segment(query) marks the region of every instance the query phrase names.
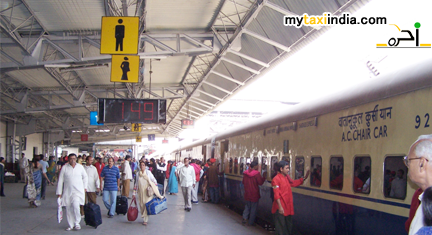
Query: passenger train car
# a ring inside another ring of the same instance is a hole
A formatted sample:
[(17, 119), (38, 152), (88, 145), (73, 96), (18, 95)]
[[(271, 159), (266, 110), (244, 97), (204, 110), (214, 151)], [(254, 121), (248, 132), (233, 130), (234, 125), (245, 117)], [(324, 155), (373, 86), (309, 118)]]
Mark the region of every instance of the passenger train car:
[(274, 163), (283, 159), (289, 161), (291, 168), (290, 175), (293, 179), (302, 177), (309, 168), (312, 176), (302, 185), (293, 189), (295, 214), (293, 218), (296, 229), (305, 234), (406, 234), (404, 224), (408, 216), (412, 195), (418, 187), (407, 178), (407, 169), (403, 162), (403, 158), (408, 152), (410, 146), (421, 134), (432, 134), (432, 58), (412, 67), (381, 77), (357, 87), (319, 100), (301, 103), (277, 114), (272, 114), (206, 139), (197, 141), (172, 153), (176, 160), (182, 160), (185, 156), (200, 159), (216, 158), (224, 175), (221, 179), (221, 194), (227, 204), (240, 211), (244, 208), (242, 173), (246, 168), (246, 164), (254, 160), (259, 161), (261, 171), (267, 175), (267, 181), (260, 188), (261, 197), (257, 217), (263, 223), (272, 224), (271, 205), (271, 179)]

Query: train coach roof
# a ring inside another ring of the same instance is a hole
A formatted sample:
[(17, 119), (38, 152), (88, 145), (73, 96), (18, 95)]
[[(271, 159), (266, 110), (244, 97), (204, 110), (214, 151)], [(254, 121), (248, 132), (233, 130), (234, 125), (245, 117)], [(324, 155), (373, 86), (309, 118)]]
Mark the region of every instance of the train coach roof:
[(323, 98), (305, 102), (288, 108), (278, 113), (270, 114), (250, 122), (201, 140), (196, 141), (181, 148), (185, 149), (204, 144), (210, 143), (212, 139), (216, 140), (222, 140), (232, 136), (236, 136), (248, 133), (254, 131), (261, 130), (287, 123), (306, 119), (368, 103), (406, 93), (422, 89), (432, 87), (432, 57), (422, 62), (413, 66), (397, 70), (385, 76), (380, 77), (376, 80), (371, 80), (366, 82), (359, 86), (348, 89)]

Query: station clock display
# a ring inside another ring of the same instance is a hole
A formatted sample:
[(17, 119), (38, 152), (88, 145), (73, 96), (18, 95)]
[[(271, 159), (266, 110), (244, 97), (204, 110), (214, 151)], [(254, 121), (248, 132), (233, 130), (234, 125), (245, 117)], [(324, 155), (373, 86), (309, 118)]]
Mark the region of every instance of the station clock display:
[(166, 100), (162, 99), (112, 99), (108, 98), (104, 99), (98, 99), (98, 123), (148, 123), (146, 124), (155, 123), (159, 123), (166, 124)]

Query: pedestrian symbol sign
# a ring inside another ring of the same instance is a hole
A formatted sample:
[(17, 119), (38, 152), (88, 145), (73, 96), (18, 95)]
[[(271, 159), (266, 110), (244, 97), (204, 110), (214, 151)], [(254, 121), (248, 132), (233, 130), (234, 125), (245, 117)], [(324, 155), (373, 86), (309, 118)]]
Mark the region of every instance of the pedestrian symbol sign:
[(139, 71), (139, 60), (140, 60), (139, 56), (121, 55), (114, 55), (112, 56), (111, 67), (111, 82), (119, 82), (138, 83)]
[(137, 136), (136, 138), (136, 142), (142, 142), (142, 137), (141, 136)]
[(132, 129), (131, 127), (132, 132), (141, 132), (141, 130), (142, 128), (140, 123), (132, 123)]
[(102, 24), (101, 41), (100, 54), (138, 54), (139, 26), (139, 17), (102, 17)]

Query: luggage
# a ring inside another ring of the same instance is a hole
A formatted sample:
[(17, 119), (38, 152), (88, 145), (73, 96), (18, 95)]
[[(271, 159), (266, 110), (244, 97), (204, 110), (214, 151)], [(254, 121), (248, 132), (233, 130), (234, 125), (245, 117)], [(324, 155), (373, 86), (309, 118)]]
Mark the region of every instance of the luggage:
[(102, 220), (100, 206), (91, 202), (88, 203), (84, 205), (84, 210), (85, 218), (84, 218), (86, 225), (87, 225), (97, 228), (101, 223), (102, 225)]
[(156, 197), (146, 203), (146, 207), (148, 215), (154, 215), (158, 214), (163, 211), (167, 209), (167, 203), (166, 198), (160, 199)]
[(24, 185), (23, 192), (23, 198), (28, 198), (27, 185), (28, 184)]
[(117, 215), (121, 214), (126, 215), (126, 214), (128, 210), (128, 201), (127, 197), (119, 195), (116, 200), (116, 213)]
[(127, 217), (128, 221), (135, 221), (137, 219), (138, 215), (138, 210), (136, 201), (136, 197), (134, 196), (133, 196), (130, 206), (127, 213)]

